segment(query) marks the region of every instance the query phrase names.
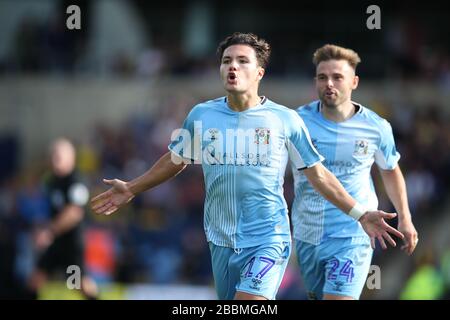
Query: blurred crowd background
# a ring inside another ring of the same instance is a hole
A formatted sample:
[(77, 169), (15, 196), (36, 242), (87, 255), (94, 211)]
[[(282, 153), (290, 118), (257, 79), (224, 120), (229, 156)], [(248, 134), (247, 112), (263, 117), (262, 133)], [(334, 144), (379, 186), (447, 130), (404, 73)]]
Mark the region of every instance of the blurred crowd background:
[[(413, 257), (408, 257), (398, 248), (376, 250), (372, 263), (381, 267), (381, 290), (365, 290), (362, 299), (448, 299), (450, 295), (450, 133), (450, 44), (448, 40), (450, 11), (439, 2), (418, 4), (407, 1), (378, 1), (381, 11), (381, 30), (369, 30), (366, 26), (368, 2), (356, 1), (328, 3), (307, 2), (297, 9), (291, 8), (288, 2), (247, 1), (240, 3), (186, 0), (175, 5), (165, 1), (116, 0), (74, 1), (81, 9), (81, 30), (68, 30), (66, 9), (73, 1), (43, 0), (0, 1), (0, 298), (26, 298), (26, 283), (40, 253), (33, 244), (33, 231), (49, 218), (48, 200), (42, 188), (42, 178), (48, 170), (48, 147), (53, 139), (65, 135), (77, 146), (77, 167), (84, 177), (92, 196), (106, 190), (101, 178), (130, 179), (143, 173), (167, 150), (172, 130), (179, 127), (192, 106), (199, 102), (222, 95), (215, 50), (220, 40), (235, 31), (253, 32), (268, 40), (274, 50), (260, 93), (293, 108), (314, 99), (312, 53), (325, 43), (333, 43), (353, 48), (363, 59), (358, 71), (361, 81), (354, 99), (377, 112), (392, 124), (406, 180), (413, 220), (421, 238)], [(86, 270), (100, 285), (121, 284), (181, 285), (213, 287), (209, 253), (203, 230), (204, 185), (200, 166), (191, 166), (175, 179), (139, 196), (121, 212), (110, 217), (95, 216), (87, 207), (84, 222)], [(297, 264), (292, 258), (279, 292), (278, 299), (306, 299)], [(381, 210), (393, 210), (374, 169)], [(289, 171), (286, 177), (285, 192), (288, 205), (293, 199), (292, 181)]]

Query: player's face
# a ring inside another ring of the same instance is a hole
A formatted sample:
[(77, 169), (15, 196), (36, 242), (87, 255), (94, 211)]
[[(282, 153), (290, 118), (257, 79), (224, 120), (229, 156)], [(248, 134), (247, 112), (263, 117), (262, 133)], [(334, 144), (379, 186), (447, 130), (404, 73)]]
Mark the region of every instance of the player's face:
[(245, 93), (253, 90), (257, 91), (258, 85), (264, 74), (264, 70), (258, 63), (255, 50), (251, 47), (246, 45), (233, 45), (224, 50), (220, 67), (220, 75), (226, 91), (230, 93)]
[(70, 144), (64, 142), (60, 142), (55, 145), (52, 150), (51, 157), (51, 161), (53, 172), (58, 176), (65, 176), (70, 173), (71, 173), (74, 168), (75, 164), (75, 152), (73, 148)]
[(354, 70), (346, 60), (329, 60), (320, 62), (316, 69), (316, 75), (315, 79), (316, 83), (316, 87), (319, 97), (323, 104), (330, 107), (336, 107), (351, 100), (351, 94), (352, 90), (356, 89), (358, 84), (358, 78), (355, 74)]

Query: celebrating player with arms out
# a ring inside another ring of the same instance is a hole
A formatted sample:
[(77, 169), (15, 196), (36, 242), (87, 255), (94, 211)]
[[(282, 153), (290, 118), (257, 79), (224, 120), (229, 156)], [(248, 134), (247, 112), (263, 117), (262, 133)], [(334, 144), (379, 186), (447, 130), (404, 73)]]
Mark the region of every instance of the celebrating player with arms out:
[(401, 233), (386, 224), (383, 219), (387, 215), (381, 211), (359, 212), (357, 203), (345, 190), (335, 177), (320, 164), (323, 159), (314, 148), (303, 122), (296, 112), (258, 95), (258, 88), (270, 56), (270, 45), (253, 34), (235, 33), (224, 40), (218, 47), (218, 56), (220, 60), (220, 74), (227, 96), (195, 105), (184, 122), (183, 127), (173, 137), (168, 153), (162, 156), (150, 170), (134, 180), (126, 182), (117, 179), (104, 181), (112, 188), (91, 200), (94, 212), (107, 215), (114, 212), (132, 199), (137, 194), (152, 188), (175, 176), (185, 168), (187, 163), (201, 163), (204, 175), (206, 194), (204, 209), (204, 227), (212, 258), (212, 267), (218, 299), (274, 299), (282, 279), (291, 251), (291, 234), (286, 203), (283, 197), (283, 179), (288, 156), (296, 168), (309, 170), (311, 182), (345, 212), (356, 212), (364, 217), (364, 225), (371, 237), (389, 233), (402, 237)]
[[(366, 210), (376, 210), (378, 203), (370, 173), (373, 162), (377, 164), (388, 195), (397, 210), (399, 217), (398, 229), (405, 235), (403, 248), (410, 256), (418, 242), (417, 233), (412, 223), (408, 203), (405, 182), (398, 164), (400, 156), (396, 149), (391, 127), (389, 123), (367, 108), (350, 100), (352, 91), (357, 88), (359, 78), (355, 74), (356, 65), (360, 62), (359, 56), (352, 50), (332, 45), (326, 45), (315, 52), (313, 60), (316, 67), (316, 87), (320, 100), (312, 102), (297, 109), (309, 131), (313, 144), (326, 159), (324, 164), (339, 180), (345, 188)], [(308, 181), (309, 173), (300, 171), (293, 167), (295, 194), (292, 217), (297, 255), (303, 279), (311, 298), (328, 299), (359, 299), (368, 273), (375, 244), (375, 237), (368, 237), (364, 230), (364, 216), (359, 219), (361, 224), (347, 216), (343, 215), (340, 208), (329, 202), (313, 189)], [(387, 249), (383, 237), (377, 236), (382, 248)], [(384, 238), (392, 243), (391, 237), (385, 233)], [(392, 214), (386, 218), (393, 218)]]

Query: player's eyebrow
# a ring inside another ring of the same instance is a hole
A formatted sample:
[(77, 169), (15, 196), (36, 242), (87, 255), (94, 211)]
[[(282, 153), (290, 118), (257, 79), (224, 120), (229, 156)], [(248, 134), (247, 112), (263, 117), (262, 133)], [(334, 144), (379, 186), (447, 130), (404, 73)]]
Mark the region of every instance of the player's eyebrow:
[[(249, 59), (249, 57), (245, 55), (241, 55), (236, 57), (238, 59), (239, 59), (246, 58), (244, 59)], [(227, 59), (229, 59), (233, 58), (231, 56), (227, 55), (225, 56), (223, 56), (222, 60), (229, 58)]]
[[(330, 74), (332, 75), (330, 76), (341, 76), (345, 75), (343, 73), (335, 72)], [(327, 74), (322, 72), (317, 74), (316, 73), (316, 77), (323, 76), (327, 76)]]

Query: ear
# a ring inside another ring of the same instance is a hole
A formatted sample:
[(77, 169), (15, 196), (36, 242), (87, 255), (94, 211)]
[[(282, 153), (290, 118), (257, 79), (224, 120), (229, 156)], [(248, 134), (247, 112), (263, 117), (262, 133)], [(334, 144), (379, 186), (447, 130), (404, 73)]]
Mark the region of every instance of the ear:
[(259, 82), (263, 77), (265, 73), (265, 69), (261, 67), (260, 66), (258, 71), (257, 78)]
[(359, 77), (355, 75), (353, 79), (352, 90), (354, 90), (358, 87), (359, 81)]

